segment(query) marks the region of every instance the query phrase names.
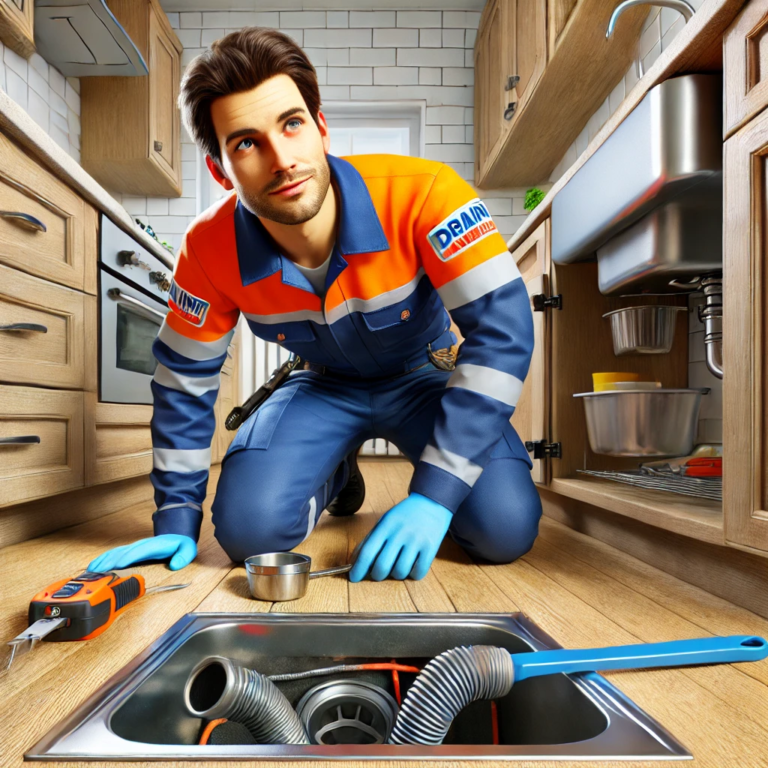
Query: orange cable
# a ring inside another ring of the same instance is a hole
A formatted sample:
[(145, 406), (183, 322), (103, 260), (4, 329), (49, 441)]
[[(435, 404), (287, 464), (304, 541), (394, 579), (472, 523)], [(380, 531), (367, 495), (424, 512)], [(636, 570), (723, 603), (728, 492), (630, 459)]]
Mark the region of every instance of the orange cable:
[[(395, 695), (398, 706), (402, 705), (401, 704), (401, 697), (399, 675), (397, 669), (393, 668), (392, 671), (392, 677)], [(392, 662), (392, 666), (398, 666), (394, 660)]]
[(211, 733), (216, 726), (228, 721), (224, 718), (210, 721), (204, 730), (199, 742), (200, 745), (204, 745), (208, 743)]

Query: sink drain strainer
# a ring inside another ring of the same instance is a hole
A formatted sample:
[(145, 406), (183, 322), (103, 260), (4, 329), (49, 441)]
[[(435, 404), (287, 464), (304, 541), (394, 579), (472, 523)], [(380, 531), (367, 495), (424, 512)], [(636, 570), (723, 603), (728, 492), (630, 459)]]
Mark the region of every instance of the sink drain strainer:
[(387, 741), (398, 713), (398, 706), (390, 694), (378, 686), (360, 681), (343, 680), (339, 681), (328, 681), (312, 688), (303, 695), (297, 706), (297, 711), (312, 743), (325, 745), (346, 744), (382, 744)]

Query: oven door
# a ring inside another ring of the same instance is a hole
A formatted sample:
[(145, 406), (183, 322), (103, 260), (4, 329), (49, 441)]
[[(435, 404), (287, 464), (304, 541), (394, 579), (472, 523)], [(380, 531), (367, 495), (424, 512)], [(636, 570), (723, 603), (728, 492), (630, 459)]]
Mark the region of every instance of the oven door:
[(101, 268), (100, 279), (100, 402), (136, 404), (152, 404), (153, 398), (150, 385), (157, 362), (152, 353), (152, 345), (159, 331), (167, 311), (167, 305), (162, 301), (151, 297)]

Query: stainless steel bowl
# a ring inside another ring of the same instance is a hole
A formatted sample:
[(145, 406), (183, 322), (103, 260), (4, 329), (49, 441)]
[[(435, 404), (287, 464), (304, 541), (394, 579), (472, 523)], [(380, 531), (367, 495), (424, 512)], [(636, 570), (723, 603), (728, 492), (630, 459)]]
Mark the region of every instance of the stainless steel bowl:
[(614, 350), (616, 356), (628, 354), (661, 354), (670, 352), (674, 338), (677, 315), (679, 311), (687, 311), (687, 307), (664, 305), (643, 305), (645, 306), (623, 308), (606, 313), (602, 317), (610, 319)]
[(666, 389), (635, 391), (609, 391), (574, 394), (575, 398), (583, 398), (590, 446), (594, 453), (627, 457), (667, 457), (689, 455), (693, 448), (702, 396), (711, 392), (708, 388), (695, 389)]
[(290, 552), (277, 552), (275, 553), (266, 553), (246, 558), (244, 562), (251, 595), (256, 599), (268, 601), (285, 601), (297, 599), (303, 596), (307, 589), (309, 579), (336, 574), (345, 573), (353, 567), (349, 564), (310, 573), (312, 559), (306, 555)]

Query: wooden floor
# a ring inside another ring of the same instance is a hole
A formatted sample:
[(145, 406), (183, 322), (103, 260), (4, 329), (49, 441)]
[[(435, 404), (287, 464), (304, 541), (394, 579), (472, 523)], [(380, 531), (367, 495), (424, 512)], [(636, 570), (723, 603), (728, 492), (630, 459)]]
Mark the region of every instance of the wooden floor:
[[(666, 574), (604, 544), (546, 518), (542, 520), (539, 537), (532, 551), (513, 565), (476, 565), (457, 545), (447, 540), (425, 580), (351, 583), (343, 577), (312, 580), (306, 597), (289, 603), (260, 603), (249, 598), (244, 568), (234, 566), (217, 544), (207, 513), (196, 561), (179, 573), (160, 565), (142, 567), (148, 586), (192, 581), (187, 589), (148, 597), (130, 609), (105, 635), (85, 643), (44, 643), (21, 659), (0, 680), (0, 767), (9, 768), (23, 764), (23, 754), (75, 707), (188, 611), (374, 612), (523, 612), (565, 647), (585, 647), (732, 634), (768, 635), (768, 621)], [(768, 765), (768, 662), (604, 674), (607, 678), (675, 735), (693, 753), (695, 766), (759, 768)], [(29, 597), (44, 585), (81, 571), (97, 553), (151, 534), (151, 509), (144, 504), (0, 551), (0, 575), (3, 595), (0, 636), (11, 639), (25, 628)], [(299, 549), (313, 558), (313, 568), (342, 564), (380, 515), (406, 495), (411, 465), (394, 461), (362, 461), (367, 487), (366, 506), (352, 518), (322, 517), (317, 529)], [(132, 763), (131, 765), (224, 768), (225, 762)], [(571, 766), (650, 766), (649, 762), (558, 763)], [(119, 766), (127, 763), (54, 763), (61, 766)], [(544, 762), (515, 763), (538, 767)], [(215, 489), (215, 470), (208, 488)]]

